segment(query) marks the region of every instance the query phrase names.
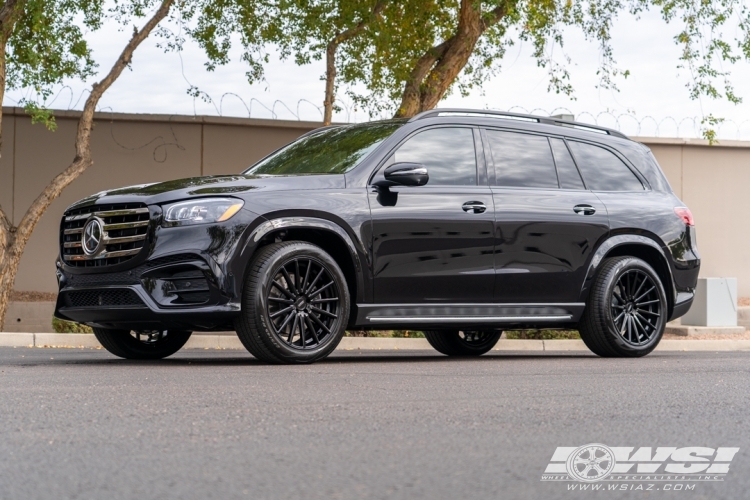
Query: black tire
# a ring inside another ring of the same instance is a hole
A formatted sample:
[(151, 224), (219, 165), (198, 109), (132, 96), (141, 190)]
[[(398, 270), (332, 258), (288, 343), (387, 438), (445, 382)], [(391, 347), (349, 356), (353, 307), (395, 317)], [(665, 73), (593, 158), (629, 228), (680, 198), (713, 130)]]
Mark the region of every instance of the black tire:
[(452, 330), (450, 331), (423, 331), (425, 337), (432, 347), (441, 353), (450, 356), (479, 356), (491, 350), (497, 343), (503, 331), (465, 331)]
[(189, 331), (136, 332), (124, 330), (93, 328), (95, 336), (105, 349), (114, 355), (125, 359), (152, 360), (165, 358), (177, 352), (183, 347), (193, 333)]
[(345, 278), (338, 264), (324, 250), (310, 243), (299, 241), (292, 241), (271, 244), (261, 250), (251, 263), (245, 277), (242, 301), (242, 313), (234, 323), (239, 338), (248, 351), (259, 360), (270, 363), (311, 363), (324, 358), (334, 351), (344, 335), (350, 312), (350, 296)]
[(658, 275), (649, 264), (638, 258), (625, 256), (604, 259), (593, 283), (585, 310), (579, 326), (580, 335), (587, 347), (594, 353), (603, 357), (639, 357), (648, 354), (657, 346), (663, 335), (667, 320), (668, 310), (664, 287)]

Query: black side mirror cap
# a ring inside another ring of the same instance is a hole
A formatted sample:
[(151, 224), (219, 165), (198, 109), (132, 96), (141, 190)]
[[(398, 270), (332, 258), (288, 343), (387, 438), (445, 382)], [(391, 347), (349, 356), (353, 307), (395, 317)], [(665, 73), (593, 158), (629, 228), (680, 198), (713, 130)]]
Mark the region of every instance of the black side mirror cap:
[(384, 187), (399, 185), (408, 186), (422, 186), (428, 183), (429, 179), (428, 171), (425, 166), (419, 163), (401, 162), (389, 166), (385, 169), (384, 174), (385, 180), (378, 181), (373, 184)]

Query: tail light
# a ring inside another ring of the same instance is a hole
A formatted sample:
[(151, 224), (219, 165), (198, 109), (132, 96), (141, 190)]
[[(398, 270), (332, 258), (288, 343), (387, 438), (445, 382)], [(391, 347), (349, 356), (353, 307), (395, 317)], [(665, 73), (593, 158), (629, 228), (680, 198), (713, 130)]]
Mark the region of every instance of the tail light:
[(674, 210), (677, 216), (681, 218), (686, 225), (691, 226), (695, 225), (693, 216), (690, 210), (686, 207), (675, 207)]

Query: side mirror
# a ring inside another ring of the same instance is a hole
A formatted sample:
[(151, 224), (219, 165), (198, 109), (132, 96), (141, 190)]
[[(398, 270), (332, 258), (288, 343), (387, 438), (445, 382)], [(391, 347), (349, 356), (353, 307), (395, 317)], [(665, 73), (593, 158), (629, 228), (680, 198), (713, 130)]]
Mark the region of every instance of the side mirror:
[(425, 166), (418, 163), (400, 162), (387, 167), (384, 172), (385, 181), (379, 181), (374, 184), (384, 187), (397, 185), (410, 186), (421, 186), (426, 184), (429, 180), (428, 172)]

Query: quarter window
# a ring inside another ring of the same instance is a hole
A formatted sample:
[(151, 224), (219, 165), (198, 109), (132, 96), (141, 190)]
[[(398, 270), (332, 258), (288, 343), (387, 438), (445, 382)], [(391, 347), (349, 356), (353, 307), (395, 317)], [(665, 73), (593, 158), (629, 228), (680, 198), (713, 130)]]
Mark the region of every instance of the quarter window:
[(550, 138), (550, 142), (554, 154), (560, 186), (562, 189), (585, 189), (582, 180), (570, 153), (563, 140), (555, 138)]
[(411, 162), (423, 164), (427, 168), (429, 176), (428, 185), (477, 185), (477, 171), (473, 132), (470, 128), (435, 128), (418, 133), (398, 148), (393, 158), (393, 162)]
[(640, 191), (644, 189), (643, 185), (627, 165), (611, 152), (606, 149), (593, 145), (572, 141), (568, 142), (588, 188), (595, 191)]
[(558, 182), (551, 150), (548, 139), (543, 136), (501, 131), (487, 130), (487, 135), (495, 168), (495, 185), (513, 187), (552, 188), (558, 188)]

